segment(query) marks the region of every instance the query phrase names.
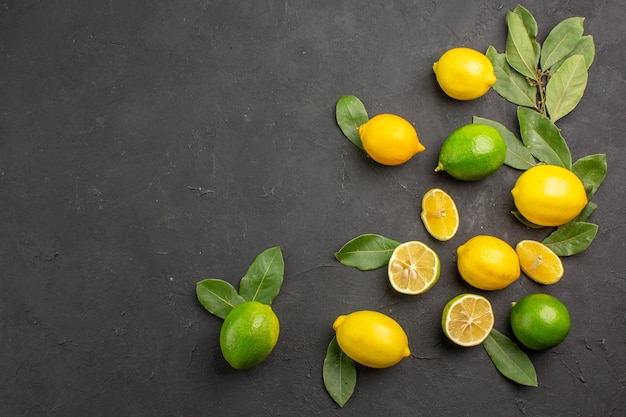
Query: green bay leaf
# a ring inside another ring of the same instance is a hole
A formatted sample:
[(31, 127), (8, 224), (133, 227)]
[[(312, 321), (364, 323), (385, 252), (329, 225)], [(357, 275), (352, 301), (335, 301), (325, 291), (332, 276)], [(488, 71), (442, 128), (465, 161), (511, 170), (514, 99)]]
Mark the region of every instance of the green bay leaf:
[(196, 295), (201, 305), (210, 313), (224, 319), (231, 310), (236, 306), (247, 301), (239, 295), (234, 287), (229, 283), (220, 279), (206, 279), (196, 283)]
[(339, 406), (343, 406), (349, 400), (352, 395), (356, 385), (357, 375), (356, 363), (343, 352), (339, 346), (334, 336), (328, 347), (323, 366), (323, 379), (326, 390), (333, 399)]
[(588, 190), (587, 197), (589, 201), (591, 199), (605, 178), (607, 170), (607, 162), (605, 154), (593, 154), (581, 158), (574, 162), (572, 166), (572, 170), (581, 180), (586, 190)]
[(532, 39), (535, 39), (538, 33), (538, 26), (536, 21), (534, 17), (529, 10), (518, 4), (512, 12), (516, 14), (521, 18), (528, 33)]
[(579, 222), (573, 221), (559, 227), (546, 238), (542, 242), (551, 249), (559, 256), (571, 256), (582, 252), (588, 248), (596, 236), (598, 229), (598, 225), (586, 222)]
[(494, 68), (494, 72), (496, 76), (496, 82), (492, 87), (497, 93), (510, 102), (518, 105), (532, 108), (536, 107), (536, 99), (537, 91), (536, 86), (531, 85), (527, 77), (514, 70), (509, 64), (504, 53), (499, 54), (493, 46), (490, 46), (486, 53), (487, 58), (490, 60)]
[(361, 101), (356, 97), (352, 95), (345, 95), (340, 98), (336, 104), (336, 119), (337, 123), (345, 137), (351, 141), (356, 146), (361, 149), (364, 149), (358, 131), (358, 127), (368, 121), (369, 117), (365, 108)]
[(511, 339), (494, 329), (492, 329), (487, 339), (483, 342), (483, 346), (494, 364), (500, 373), (511, 380), (520, 384), (530, 386), (538, 386), (536, 371), (530, 359)]
[(518, 117), (522, 142), (538, 160), (547, 164), (561, 166), (571, 170), (572, 163), (570, 150), (565, 140), (561, 135), (559, 130), (551, 120), (534, 110), (523, 107), (518, 107)]
[(504, 164), (512, 168), (522, 170), (526, 170), (536, 165), (536, 161), (530, 152), (518, 138), (509, 130), (503, 125), (498, 122), (475, 116), (473, 118), (473, 123), (486, 124), (498, 130), (507, 146), (507, 150)]
[(552, 29), (546, 38), (543, 43), (540, 60), (540, 64), (543, 71), (550, 69), (554, 65), (568, 56), (577, 45), (581, 39), (584, 29), (584, 18), (578, 17), (572, 17), (563, 20)]
[(373, 270), (387, 265), (394, 249), (401, 243), (377, 234), (363, 234), (347, 242), (335, 255), (336, 259), (344, 265), (354, 267), (361, 270)]
[(270, 305), (279, 292), (282, 285), (284, 272), (284, 261), (280, 247), (274, 247), (266, 250), (259, 254), (250, 265), (245, 275), (241, 278), (239, 290), (239, 295), (248, 301), (256, 301)]
[(582, 36), (575, 48), (571, 51), (569, 55), (562, 60), (554, 64), (551, 69), (551, 73), (556, 72), (562, 63), (568, 58), (575, 55), (580, 55), (584, 56), (586, 68), (589, 69), (593, 62), (595, 57), (595, 45), (593, 37), (590, 35), (585, 35), (587, 36)]
[(575, 55), (566, 59), (556, 72), (551, 76), (547, 82), (546, 89), (546, 107), (551, 120), (555, 122), (573, 110), (582, 98), (587, 84), (588, 76), (586, 64), (584, 56), (580, 55)]
[(505, 54), (507, 61), (511, 67), (523, 75), (535, 81), (539, 81), (538, 68), (540, 49), (537, 43), (528, 31), (522, 18), (517, 14), (513, 12), (508, 12), (506, 18), (508, 31)]

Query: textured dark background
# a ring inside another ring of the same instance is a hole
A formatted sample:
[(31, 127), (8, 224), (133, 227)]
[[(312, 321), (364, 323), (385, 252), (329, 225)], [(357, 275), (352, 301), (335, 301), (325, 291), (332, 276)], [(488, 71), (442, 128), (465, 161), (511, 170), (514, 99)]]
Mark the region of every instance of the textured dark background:
[[(599, 207), (590, 220), (600, 225), (597, 238), (585, 253), (565, 259), (566, 276), (558, 285), (544, 288), (524, 277), (505, 290), (487, 294), (497, 312), (496, 328), (507, 335), (509, 303), (532, 292), (549, 292), (570, 307), (573, 323), (568, 340), (552, 350), (530, 353), (539, 377), (539, 388), (520, 387), (498, 374), (482, 347), (461, 349), (444, 340), (439, 323), (442, 308), (452, 296), (472, 290), (459, 277), (454, 263), (456, 247), (475, 234), (494, 234), (513, 244), (524, 238), (542, 239), (549, 231), (527, 229), (511, 217), (510, 191), (519, 172), (506, 167), (481, 182), (463, 183), (433, 171), (443, 138), (476, 115), (496, 120), (516, 130), (515, 107), (492, 91), (479, 100), (459, 103), (441, 94), (430, 67), (443, 51), (458, 46), (504, 51), (506, 13), (517, 1), (361, 1), (59, 0), (0, 0), (0, 416), (442, 416), (626, 416), (625, 190), (624, 143), (626, 5), (621, 0), (528, 1), (522, 4), (537, 17), (541, 42), (553, 25), (570, 16), (586, 16), (585, 33), (594, 36), (597, 51), (585, 96), (574, 112), (558, 122), (575, 158), (595, 153), (607, 153), (609, 172), (594, 200)], [(285, 259), (285, 281), (273, 305), (282, 322), (281, 336), (274, 352), (264, 363), (248, 371), (233, 371), (220, 356), (218, 341), (221, 320), (208, 314), (195, 299), (195, 282), (207, 277), (222, 278), (236, 285), (258, 252), (280, 245)], [(381, 310), (398, 320), (408, 332), (413, 356), (387, 370), (359, 369), (356, 393), (343, 409), (325, 393), (321, 368), (336, 316), (359, 309)], [(399, 240), (421, 239), (434, 247), (442, 259), (442, 278), (430, 292), (417, 298), (397, 295), (389, 288), (384, 271), (363, 272), (340, 265), (332, 255), (348, 240), (362, 233), (377, 233)], [(403, 166), (391, 168), (375, 164), (343, 137), (334, 120), (334, 103), (344, 93), (358, 96), (372, 115), (383, 112), (398, 113), (413, 122), (427, 150)], [(446, 189), (457, 201), (462, 221), (458, 236), (446, 243), (432, 241), (417, 216), (420, 196), (434, 185)]]

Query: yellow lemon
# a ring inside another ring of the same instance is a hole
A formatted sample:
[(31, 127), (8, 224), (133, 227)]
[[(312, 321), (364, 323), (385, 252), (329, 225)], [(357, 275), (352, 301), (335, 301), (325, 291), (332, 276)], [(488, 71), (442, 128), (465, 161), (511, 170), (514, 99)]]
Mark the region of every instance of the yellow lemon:
[(407, 120), (399, 116), (391, 114), (380, 114), (370, 119), (358, 128), (359, 135), (365, 151), (372, 159), (381, 164), (391, 166), (399, 165), (405, 163), (416, 154), (425, 150), (425, 148), (420, 142), (415, 129)]
[(574, 219), (584, 208), (588, 202), (583, 182), (571, 171), (562, 167), (551, 165), (537, 165), (527, 170), (521, 174), (511, 192), (517, 209), (523, 217), (535, 224), (543, 226), (560, 226)]
[(338, 317), (332, 326), (336, 332), (336, 338), (340, 348), (350, 358), (363, 365), (374, 368), (385, 368), (395, 365), (404, 358), (410, 355), (407, 336), (402, 327), (390, 317), (376, 311), (362, 310)]
[(476, 288), (484, 290), (499, 290), (506, 287), (518, 279), (521, 274), (518, 256), (513, 248), (506, 242), (496, 237), (484, 235), (479, 235), (470, 239), (464, 244), (457, 248), (457, 267), (462, 278), (469, 284)]
[(444, 308), (442, 315), (442, 327), (445, 335), (452, 341), (460, 346), (469, 347), (481, 344), (487, 337), (493, 328), (495, 320), (493, 310), (489, 301), (483, 296), (472, 294), (461, 294), (448, 302)]
[(539, 283), (547, 285), (554, 284), (563, 278), (564, 270), (561, 259), (547, 246), (538, 241), (530, 240), (523, 240), (516, 245), (515, 250), (519, 258), (522, 271), (531, 279)]
[(458, 211), (455, 203), (451, 196), (441, 189), (434, 188), (427, 191), (422, 198), (422, 208), (420, 216), (429, 234), (436, 239), (442, 241), (450, 240), (456, 233), (458, 229), (460, 221)]
[(444, 53), (437, 62), (434, 63), (433, 68), (438, 82), (443, 91), (449, 96), (458, 100), (470, 100), (478, 98), (484, 95), (496, 81), (493, 65), (485, 55), (475, 50), (468, 48), (453, 48)]
[(438, 280), (440, 275), (440, 261), (437, 253), (425, 244), (418, 241), (410, 241), (398, 245), (394, 250), (390, 258), (388, 265), (388, 276), (390, 283), (395, 290), (401, 293), (411, 295), (415, 295), (423, 293), (433, 287)]

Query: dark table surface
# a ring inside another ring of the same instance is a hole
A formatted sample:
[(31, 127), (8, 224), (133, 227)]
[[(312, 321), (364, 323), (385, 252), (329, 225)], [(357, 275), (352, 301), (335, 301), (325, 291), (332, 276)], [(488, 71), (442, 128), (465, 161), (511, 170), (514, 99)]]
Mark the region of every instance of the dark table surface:
[[(460, 279), (455, 264), (455, 248), (473, 235), (492, 234), (513, 244), (522, 239), (543, 239), (550, 231), (528, 229), (513, 218), (510, 191), (520, 171), (505, 167), (483, 181), (466, 184), (434, 170), (441, 143), (451, 131), (481, 115), (516, 129), (516, 107), (492, 91), (478, 100), (457, 103), (439, 90), (430, 67), (443, 51), (458, 46), (505, 49), (505, 17), (516, 1), (233, 1), (189, 0), (173, 1), (11, 0), (0, 2), (0, 330), (0, 416), (442, 416), (626, 416), (625, 190), (624, 143), (626, 96), (626, 5), (618, 0), (528, 1), (522, 4), (538, 19), (540, 41), (562, 18), (585, 16), (585, 32), (595, 38), (596, 54), (585, 95), (577, 108), (558, 123), (575, 159), (594, 153), (606, 153), (609, 173), (594, 199), (599, 207), (590, 220), (600, 226), (597, 237), (587, 252), (564, 259), (566, 275), (556, 286), (544, 287), (523, 276), (506, 290), (487, 293), (471, 289)], [(552, 350), (528, 353), (538, 373), (539, 387), (518, 386), (498, 374), (483, 348), (460, 349), (444, 339), (439, 322), (442, 308), (453, 295), (470, 291), (488, 295), (496, 311), (496, 328), (509, 336), (509, 304), (526, 294), (543, 291), (559, 297), (570, 309), (573, 329), (565, 342)], [(218, 340), (221, 320), (207, 313), (195, 298), (195, 282), (211, 276), (236, 285), (257, 253), (280, 245), (285, 261), (284, 285), (273, 306), (281, 321), (280, 340), (268, 360), (248, 371), (234, 371), (221, 357)], [(408, 333), (413, 356), (384, 371), (359, 367), (356, 391), (342, 409), (328, 396), (322, 381), (322, 366), (336, 316), (360, 309), (379, 310), (397, 319)], [(438, 285), (420, 297), (400, 296), (389, 287), (384, 270), (364, 272), (338, 264), (333, 255), (346, 241), (362, 233), (377, 233), (400, 241), (423, 240), (440, 254), (443, 272)], [(377, 165), (344, 138), (334, 119), (334, 104), (344, 93), (360, 97), (370, 114), (396, 113), (413, 122), (427, 150), (399, 168)], [(419, 219), (419, 201), (426, 190), (436, 186), (446, 189), (457, 200), (462, 220), (458, 236), (444, 244), (429, 237)]]

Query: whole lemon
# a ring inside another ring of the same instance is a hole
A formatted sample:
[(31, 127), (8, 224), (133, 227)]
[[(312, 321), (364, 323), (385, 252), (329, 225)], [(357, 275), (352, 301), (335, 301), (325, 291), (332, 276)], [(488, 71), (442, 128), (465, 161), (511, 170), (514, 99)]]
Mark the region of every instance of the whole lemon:
[(484, 95), (496, 81), (493, 65), (485, 55), (475, 50), (468, 48), (453, 48), (444, 53), (437, 62), (432, 65), (439, 85), (446, 94), (451, 97), (458, 100), (470, 100), (478, 98)]
[(362, 365), (374, 368), (386, 368), (396, 364), (405, 357), (410, 355), (407, 336), (402, 327), (390, 317), (375, 311), (363, 310), (340, 316), (335, 320), (333, 327), (336, 332), (336, 338), (340, 348), (346, 355)]
[(479, 235), (470, 239), (465, 243), (457, 248), (457, 267), (462, 278), (469, 284), (476, 288), (484, 290), (500, 290), (510, 285), (520, 277), (521, 273), (519, 259), (514, 249), (506, 242), (493, 236)]
[(573, 220), (584, 209), (588, 201), (583, 183), (573, 172), (563, 167), (551, 165), (537, 165), (527, 170), (519, 176), (511, 192), (516, 207), (522, 216), (531, 222), (543, 226), (558, 226)]
[(483, 124), (467, 124), (457, 129), (446, 138), (441, 148), (438, 163), (435, 171), (445, 171), (452, 176), (460, 180), (473, 181), (484, 178), (492, 174), (502, 166), (506, 157), (507, 147), (500, 133), (493, 127)]
[(248, 369), (262, 362), (273, 350), (277, 342), (279, 334), (279, 320), (270, 306), (256, 301), (249, 301), (238, 305), (229, 312), (222, 325), (220, 333), (220, 345), (222, 353), (227, 362), (235, 369)]
[(524, 297), (513, 305), (510, 316), (510, 325), (517, 339), (525, 346), (531, 349), (538, 350), (542, 350), (551, 348), (561, 343), (569, 333), (571, 324), (570, 315), (565, 305), (559, 299), (547, 294), (531, 294)]
[(365, 151), (372, 159), (381, 164), (391, 166), (399, 165), (405, 163), (416, 154), (425, 150), (425, 148), (420, 142), (415, 129), (412, 124), (405, 119), (399, 116), (391, 114), (380, 114), (370, 119), (358, 128), (359, 135)]

